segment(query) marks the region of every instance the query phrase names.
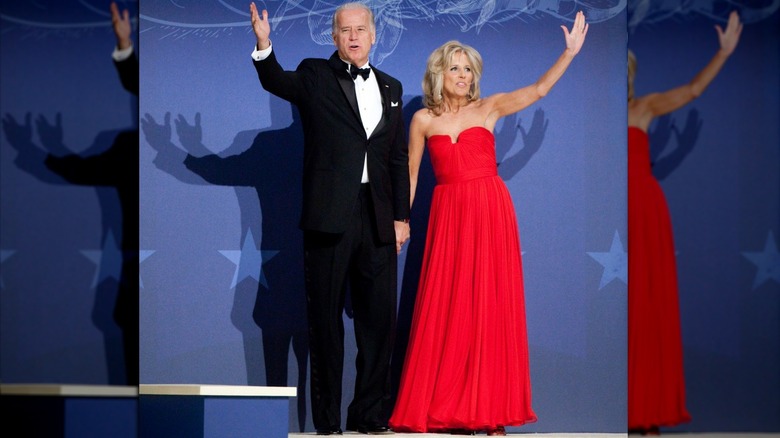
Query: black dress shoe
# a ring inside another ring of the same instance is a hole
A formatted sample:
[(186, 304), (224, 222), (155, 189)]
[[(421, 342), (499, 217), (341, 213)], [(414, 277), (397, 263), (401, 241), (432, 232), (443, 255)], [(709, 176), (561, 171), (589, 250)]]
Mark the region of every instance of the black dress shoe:
[(317, 429), (316, 432), (317, 435), (342, 435), (342, 431), (340, 427), (336, 426), (333, 427), (325, 429)]
[(389, 427), (385, 426), (379, 426), (374, 425), (370, 426), (358, 426), (357, 431), (362, 434), (377, 435), (385, 435), (394, 433)]

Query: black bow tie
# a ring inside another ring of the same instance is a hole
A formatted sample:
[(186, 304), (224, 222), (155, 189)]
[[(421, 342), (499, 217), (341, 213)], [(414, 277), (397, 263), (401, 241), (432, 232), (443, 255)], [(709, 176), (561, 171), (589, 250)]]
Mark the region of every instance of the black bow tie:
[(358, 68), (354, 65), (350, 64), (349, 67), (349, 72), (353, 80), (359, 75), (363, 77), (364, 80), (367, 80), (369, 76), (370, 72), (370, 67), (368, 68)]

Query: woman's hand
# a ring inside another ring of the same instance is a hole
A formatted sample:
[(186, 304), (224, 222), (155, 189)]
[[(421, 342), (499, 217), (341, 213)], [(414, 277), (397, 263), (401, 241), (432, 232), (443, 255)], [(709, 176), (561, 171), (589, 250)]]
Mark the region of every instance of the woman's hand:
[(736, 11), (732, 11), (730, 14), (725, 32), (719, 25), (715, 25), (719, 40), (722, 52), (728, 56), (733, 52), (737, 45), (739, 40), (743, 25), (740, 21), (739, 15)]
[(580, 50), (584, 42), (588, 30), (589, 24), (585, 22), (585, 17), (582, 11), (579, 11), (576, 16), (573, 26), (570, 32), (568, 30), (564, 25), (560, 26), (563, 30), (566, 42), (566, 47), (571, 55), (576, 55)]

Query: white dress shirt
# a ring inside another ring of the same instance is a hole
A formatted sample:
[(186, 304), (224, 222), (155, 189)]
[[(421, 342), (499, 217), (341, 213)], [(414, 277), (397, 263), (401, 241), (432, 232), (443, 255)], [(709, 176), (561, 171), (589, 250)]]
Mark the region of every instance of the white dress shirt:
[[(382, 102), (378, 84), (373, 69), (368, 78), (364, 80), (362, 76), (358, 75), (355, 80), (355, 90), (361, 119), (366, 134), (366, 138), (369, 138), (378, 124), (382, 116)], [(367, 155), (364, 159), (364, 167), (361, 182), (368, 183), (367, 160)], [(366, 63), (362, 68), (368, 68), (370, 64)]]

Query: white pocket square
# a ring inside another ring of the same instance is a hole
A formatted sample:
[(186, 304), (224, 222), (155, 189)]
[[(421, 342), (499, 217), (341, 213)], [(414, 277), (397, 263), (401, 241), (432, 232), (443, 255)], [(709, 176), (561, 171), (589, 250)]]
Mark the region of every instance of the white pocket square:
[(396, 107), (398, 106), (398, 102), (391, 102), (391, 107)]

